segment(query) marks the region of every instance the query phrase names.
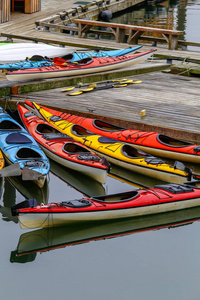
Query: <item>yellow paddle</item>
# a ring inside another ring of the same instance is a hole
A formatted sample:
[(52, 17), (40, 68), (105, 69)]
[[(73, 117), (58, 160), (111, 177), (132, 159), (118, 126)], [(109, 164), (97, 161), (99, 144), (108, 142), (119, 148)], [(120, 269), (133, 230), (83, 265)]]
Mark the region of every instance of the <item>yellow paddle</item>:
[(85, 92), (89, 92), (93, 91), (106, 89), (118, 87), (124, 87), (128, 85), (129, 84), (137, 83), (141, 83), (143, 81), (135, 81), (135, 82), (132, 80), (127, 80), (127, 81), (115, 83), (116, 84), (109, 84), (101, 86), (91, 87), (86, 88), (88, 89), (82, 89), (76, 92), (68, 93), (68, 95), (73, 96), (79, 95)]
[(61, 90), (61, 92), (66, 92), (72, 90), (76, 88), (87, 87), (95, 87), (101, 84), (106, 84), (110, 83), (119, 82), (127, 81), (127, 79), (123, 78), (125, 79), (116, 80), (118, 79), (114, 80), (110, 80), (102, 82), (88, 84), (82, 85), (81, 83), (76, 86), (74, 86), (64, 89)]

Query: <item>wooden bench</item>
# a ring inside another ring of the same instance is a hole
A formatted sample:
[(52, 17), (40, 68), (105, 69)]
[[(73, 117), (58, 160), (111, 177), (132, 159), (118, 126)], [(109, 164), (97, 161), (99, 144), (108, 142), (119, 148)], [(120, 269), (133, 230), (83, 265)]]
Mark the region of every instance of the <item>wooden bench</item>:
[(158, 33), (162, 35), (165, 39), (168, 44), (168, 49), (171, 50), (178, 49), (178, 37), (179, 35), (183, 35), (184, 32), (181, 31), (165, 29), (149, 27), (130, 25), (126, 24), (110, 23), (105, 22), (97, 21), (82, 19), (74, 19), (73, 22), (77, 24), (78, 24), (78, 37), (82, 37), (83, 33), (88, 33), (93, 26), (105, 27), (109, 27), (114, 35), (117, 43), (124, 42), (125, 42), (126, 32), (128, 32), (128, 38), (127, 43), (130, 44), (138, 44), (138, 40), (145, 32)]

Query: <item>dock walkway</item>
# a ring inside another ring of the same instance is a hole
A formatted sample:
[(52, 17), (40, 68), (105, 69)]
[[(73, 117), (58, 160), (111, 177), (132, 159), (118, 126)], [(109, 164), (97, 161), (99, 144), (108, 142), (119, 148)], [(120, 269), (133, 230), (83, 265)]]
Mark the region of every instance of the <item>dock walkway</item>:
[[(74, 114), (96, 118), (127, 128), (160, 132), (172, 136), (197, 143), (200, 143), (200, 123), (199, 92), (200, 78), (190, 77), (175, 75), (165, 72), (157, 71), (127, 78), (136, 81), (142, 80), (142, 83), (134, 84), (130, 84), (126, 87), (114, 88), (86, 93), (76, 96), (69, 96), (66, 92), (62, 92), (62, 88), (58, 88), (47, 91), (34, 92), (13, 96), (9, 102), (14, 110), (18, 101), (23, 104), (25, 99), (44, 105), (55, 107), (61, 110)], [(146, 117), (141, 117), (141, 110), (146, 110)]]

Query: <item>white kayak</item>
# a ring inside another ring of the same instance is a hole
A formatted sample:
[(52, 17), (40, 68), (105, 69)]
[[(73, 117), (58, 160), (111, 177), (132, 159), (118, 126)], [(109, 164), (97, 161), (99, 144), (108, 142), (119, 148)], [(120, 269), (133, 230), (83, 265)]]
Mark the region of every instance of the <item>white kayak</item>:
[(67, 46), (63, 47), (59, 46), (55, 46), (47, 44), (41, 43), (35, 43), (31, 42), (33, 43), (11, 43), (6, 45), (2, 45), (0, 48), (0, 63), (9, 63), (16, 62), (24, 60), (28, 57), (32, 57), (33, 55), (37, 55), (46, 56), (50, 58), (52, 58), (58, 56), (64, 56), (68, 54), (77, 50), (78, 49), (73, 47)]

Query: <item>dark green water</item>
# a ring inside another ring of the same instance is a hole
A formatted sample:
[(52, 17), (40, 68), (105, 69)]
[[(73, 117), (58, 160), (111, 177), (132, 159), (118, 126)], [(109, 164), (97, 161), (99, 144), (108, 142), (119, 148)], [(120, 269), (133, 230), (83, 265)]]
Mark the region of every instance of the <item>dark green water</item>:
[[(200, 27), (200, 0), (193, 0), (189, 1), (185, 0), (175, 1), (177, 0), (172, 0), (170, 1), (162, 1), (159, 3), (155, 4), (154, 1), (149, 1), (149, 4), (145, 6), (127, 10), (123, 13), (113, 15), (112, 22), (127, 24), (131, 24), (145, 26), (174, 29), (179, 30), (184, 32), (184, 35), (179, 38), (189, 42), (196, 42), (200, 43), (200, 35), (198, 30)], [(200, 49), (199, 47), (193, 47), (189, 46), (187, 50), (199, 51)]]

